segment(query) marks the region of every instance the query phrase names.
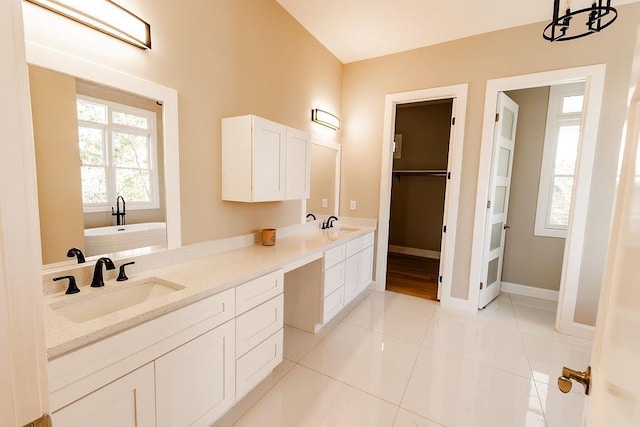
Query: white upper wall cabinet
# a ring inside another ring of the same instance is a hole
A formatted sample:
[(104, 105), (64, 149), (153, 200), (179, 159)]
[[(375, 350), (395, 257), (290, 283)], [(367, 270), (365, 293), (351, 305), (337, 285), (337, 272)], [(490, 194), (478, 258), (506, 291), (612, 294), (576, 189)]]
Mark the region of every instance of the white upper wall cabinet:
[(252, 115), (247, 115), (222, 119), (222, 199), (227, 201), (258, 202), (304, 199), (309, 198), (310, 178), (310, 134)]

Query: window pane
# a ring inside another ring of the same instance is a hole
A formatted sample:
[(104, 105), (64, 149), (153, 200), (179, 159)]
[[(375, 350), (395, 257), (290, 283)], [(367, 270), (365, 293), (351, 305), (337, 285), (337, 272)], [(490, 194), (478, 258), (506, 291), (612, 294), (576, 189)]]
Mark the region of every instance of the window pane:
[(82, 166), (81, 171), (83, 203), (103, 203), (107, 202), (106, 179), (106, 171), (104, 167), (88, 166)]
[(558, 139), (554, 172), (557, 174), (574, 174), (580, 133), (580, 125), (564, 125), (559, 127)]
[(105, 165), (104, 152), (104, 133), (102, 129), (83, 127), (79, 127), (79, 148), (82, 165)]
[(116, 168), (116, 194), (124, 196), (126, 202), (149, 202), (152, 200), (151, 196), (150, 173), (146, 170)]
[(148, 129), (149, 127), (148, 119), (134, 114), (119, 112), (113, 112), (112, 117), (113, 123), (125, 125), (144, 129)]
[(507, 177), (509, 173), (509, 164), (511, 151), (507, 149), (500, 147), (498, 157), (497, 176), (503, 177)]
[(584, 95), (578, 95), (576, 96), (569, 96), (563, 97), (562, 109), (562, 113), (574, 113), (581, 112), (583, 107), (583, 101)]
[(106, 121), (106, 106), (104, 105), (97, 104), (77, 99), (77, 116), (78, 120), (81, 120), (104, 124)]
[(492, 251), (500, 247), (502, 239), (503, 228), (504, 224), (502, 221), (498, 223), (492, 225), (490, 244), (490, 250)]
[(149, 159), (150, 155), (147, 137), (118, 132), (113, 132), (113, 158), (114, 166), (119, 167), (131, 167), (141, 169), (149, 169)]
[(550, 213), (549, 222), (550, 225), (567, 227), (568, 221), (571, 204), (571, 198), (573, 186), (573, 177), (554, 177), (553, 190)]
[(515, 117), (514, 112), (510, 110), (505, 106), (503, 109), (503, 122), (501, 132), (501, 136), (511, 141), (513, 134), (514, 119)]
[(493, 213), (495, 214), (504, 213), (505, 201), (506, 195), (506, 191), (507, 187), (503, 186), (496, 186), (495, 192), (494, 205), (494, 209)]
[(491, 261), (490, 261), (488, 265), (487, 278), (487, 286), (489, 286), (493, 284), (497, 281), (498, 277), (498, 272), (499, 262), (500, 258), (496, 258)]

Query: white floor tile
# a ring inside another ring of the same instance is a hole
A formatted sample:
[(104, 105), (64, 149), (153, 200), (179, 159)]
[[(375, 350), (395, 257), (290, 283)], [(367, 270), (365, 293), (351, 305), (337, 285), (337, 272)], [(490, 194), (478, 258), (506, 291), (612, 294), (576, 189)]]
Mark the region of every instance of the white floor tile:
[(494, 427), (544, 426), (544, 418), (534, 381), (501, 371), (439, 351), (423, 347), (418, 357), (415, 368), (400, 406), (446, 426)]
[(541, 383), (536, 383), (545, 415), (548, 427), (578, 427), (582, 426), (582, 419), (586, 398), (584, 394), (584, 390), (580, 384), (575, 384), (571, 392), (567, 394), (562, 393), (557, 386), (549, 385)]
[(558, 304), (557, 301), (553, 301), (537, 298), (514, 294), (509, 294), (511, 301), (514, 306), (523, 306), (527, 307), (534, 308), (551, 312), (556, 313)]
[(331, 331), (340, 323), (334, 320), (324, 326), (316, 335), (284, 324), (284, 358), (295, 362), (299, 362), (317, 343), (331, 332)]
[(404, 409), (400, 408), (398, 414), (394, 423), (394, 427), (442, 427), (442, 425), (422, 417), (414, 413), (408, 411)]
[(527, 357), (519, 331), (454, 317), (438, 313), (433, 320), (422, 345), (470, 360), (528, 378), (531, 374)]
[(424, 337), (432, 317), (438, 306), (437, 304), (431, 301), (412, 297), (392, 292), (382, 292), (380, 293), (372, 293), (347, 315), (343, 321), (349, 324), (355, 325), (398, 338), (420, 344)]
[(474, 313), (470, 313), (454, 309), (439, 307), (437, 311), (452, 316), (459, 317), (473, 321), (515, 330), (518, 330), (518, 325), (511, 301), (508, 294), (504, 294), (499, 296), (485, 307), (485, 308)]
[(519, 328), (522, 333), (542, 336), (551, 337), (556, 333), (555, 328), (556, 312), (545, 309), (515, 304), (514, 309)]
[(591, 351), (587, 349), (567, 344), (559, 341), (552, 338), (533, 335), (523, 334), (522, 336), (532, 372), (534, 380), (554, 386), (564, 366), (579, 370), (584, 370), (589, 366), (591, 357)]
[(398, 404), (401, 399), (420, 348), (419, 345), (358, 327), (342, 323), (301, 360), (301, 364), (393, 403)]
[(211, 427), (227, 427), (231, 426), (236, 422), (263, 396), (295, 366), (295, 363), (288, 360), (283, 360), (272, 372), (268, 377), (264, 380), (253, 390), (243, 398), (228, 412)]
[(397, 410), (396, 406), (299, 365), (294, 368), (238, 422), (236, 426), (285, 427), (315, 427), (319, 426), (336, 427), (343, 426), (347, 427), (392, 426)]

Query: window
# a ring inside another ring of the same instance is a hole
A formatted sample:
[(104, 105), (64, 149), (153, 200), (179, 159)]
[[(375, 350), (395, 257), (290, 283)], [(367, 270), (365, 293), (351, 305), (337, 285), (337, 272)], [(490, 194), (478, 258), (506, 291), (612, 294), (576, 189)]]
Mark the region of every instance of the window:
[(584, 82), (553, 86), (550, 89), (544, 145), (535, 223), (535, 235), (553, 237), (565, 237), (569, 219), (578, 151), (581, 137), (581, 125), (584, 102)]
[(103, 100), (77, 95), (77, 110), (79, 145), (84, 212), (92, 212), (109, 211), (116, 203), (116, 198), (121, 195), (125, 199), (128, 209), (150, 209), (159, 208), (156, 144), (156, 117), (154, 112), (139, 109)]

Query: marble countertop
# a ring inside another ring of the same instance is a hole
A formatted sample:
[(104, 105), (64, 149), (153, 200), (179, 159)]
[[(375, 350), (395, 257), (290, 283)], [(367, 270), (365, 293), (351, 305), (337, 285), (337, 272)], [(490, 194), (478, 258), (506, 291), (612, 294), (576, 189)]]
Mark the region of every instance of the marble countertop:
[(339, 236), (325, 230), (307, 231), (277, 240), (276, 246), (263, 246), (258, 244), (174, 264), (128, 276), (132, 280), (153, 277), (178, 284), (185, 287), (167, 295), (160, 296), (139, 304), (81, 323), (74, 322), (54, 310), (49, 306), (73, 298), (88, 299), (87, 294), (104, 292), (119, 286), (126, 286), (126, 282), (105, 281), (105, 287), (95, 289), (82, 285), (80, 294), (70, 295), (59, 293), (46, 296), (44, 311), (47, 351), (48, 358), (52, 359), (99, 340), (226, 290), (273, 271), (303, 262), (321, 258), (325, 250), (375, 230), (373, 227), (354, 227), (342, 231)]

